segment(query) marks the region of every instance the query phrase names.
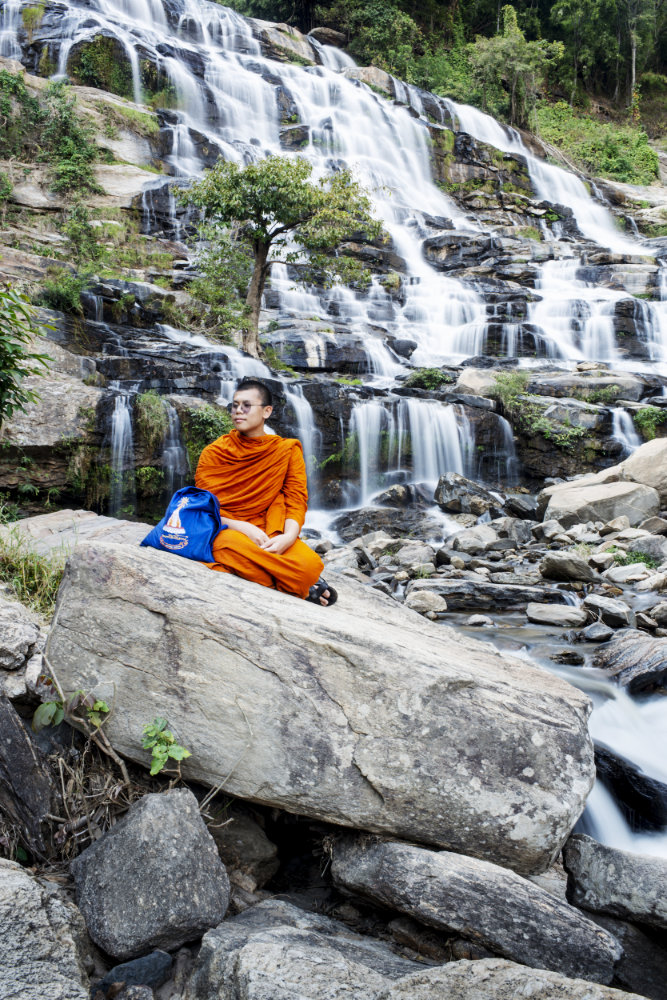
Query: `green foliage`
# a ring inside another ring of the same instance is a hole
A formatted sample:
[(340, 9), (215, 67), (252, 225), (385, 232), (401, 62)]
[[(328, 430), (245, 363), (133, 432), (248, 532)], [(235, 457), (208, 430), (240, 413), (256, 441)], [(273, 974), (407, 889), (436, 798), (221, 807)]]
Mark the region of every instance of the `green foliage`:
[(262, 342), (262, 348), (264, 359), (268, 367), (276, 371), (283, 371), (289, 374), (296, 376), (297, 372), (282, 359), (275, 348), (271, 345)]
[(63, 551), (43, 555), (36, 552), (15, 524), (5, 529), (0, 536), (0, 579), (9, 585), (12, 591), (20, 602), (49, 618), (54, 612), (57, 593), (62, 577), (67, 553)]
[(32, 44), (34, 32), (41, 24), (45, 11), (45, 3), (39, 2), (32, 6), (27, 6), (22, 8), (21, 13), (22, 22), (27, 34), (29, 44)]
[(160, 131), (159, 123), (156, 115), (148, 112), (143, 112), (131, 107), (126, 107), (116, 104), (112, 104), (105, 102), (99, 102), (97, 106), (101, 114), (105, 118), (107, 127), (114, 132), (108, 137), (112, 138), (116, 136), (118, 128), (124, 128), (136, 134), (149, 139), (157, 139)]
[(87, 273), (75, 273), (65, 268), (61, 268), (53, 276), (45, 280), (42, 287), (35, 297), (35, 304), (73, 315), (82, 315), (81, 295), (88, 284), (89, 277)]
[[(183, 201), (205, 211), (207, 225), (202, 234), (204, 239), (211, 234), (211, 226), (219, 228), (222, 236), (225, 226), (231, 226), (234, 243), (254, 263), (246, 300), (251, 315), (243, 336), (244, 348), (254, 355), (259, 355), (258, 326), (260, 304), (266, 278), (273, 263), (280, 262), (301, 266), (306, 277), (328, 285), (336, 280), (368, 282), (369, 276), (359, 261), (337, 250), (342, 243), (358, 235), (361, 229), (369, 239), (378, 238), (382, 231), (381, 223), (372, 218), (370, 199), (346, 169), (311, 182), (312, 166), (306, 159), (271, 156), (242, 168), (238, 164), (221, 160), (183, 195)], [(235, 283), (236, 290), (242, 285), (244, 271)], [(216, 250), (215, 259), (220, 267), (220, 257)]]
[(585, 398), (591, 403), (605, 405), (610, 405), (617, 399), (621, 392), (619, 385), (612, 385), (595, 389), (588, 394)]
[(25, 378), (32, 375), (43, 374), (48, 367), (48, 356), (31, 351), (32, 336), (37, 335), (33, 309), (27, 301), (10, 287), (0, 291), (0, 425), (17, 410), (23, 410), (28, 403), (34, 402), (39, 398), (36, 392), (26, 387), (24, 383)]
[(419, 388), (427, 390), (435, 390), (445, 385), (452, 384), (455, 380), (451, 374), (436, 368), (420, 368), (411, 373), (406, 380), (404, 384), (406, 387)]
[(64, 702), (61, 698), (42, 703), (33, 714), (32, 723), (32, 730), (37, 733), (48, 726), (57, 726), (65, 719), (70, 719), (76, 722), (84, 720), (94, 729), (98, 729), (104, 721), (103, 715), (108, 715), (110, 708), (104, 700), (96, 699), (79, 688), (71, 695), (66, 697)]
[(165, 479), (163, 470), (151, 466), (137, 467), (136, 474), (136, 481), (137, 491), (140, 496), (146, 499), (159, 496), (163, 491)]
[(22, 73), (14, 75), (1, 68), (0, 73), (0, 159), (20, 158), (32, 159), (36, 157), (38, 150), (38, 134), (44, 119), (44, 112), (36, 98), (29, 94)]
[(135, 425), (140, 436), (151, 453), (157, 451), (164, 441), (168, 428), (168, 421), (167, 410), (163, 400), (158, 393), (153, 390), (148, 391), (138, 395), (134, 402)]
[(227, 410), (206, 403), (204, 406), (188, 408), (182, 415), (182, 421), (183, 435), (188, 455), (191, 471), (195, 471), (202, 451), (210, 443), (233, 429), (234, 425)]
[(53, 191), (65, 193), (75, 192), (80, 196), (87, 192), (99, 194), (102, 190), (96, 181), (93, 168), (99, 154), (94, 142), (94, 127), (81, 120), (76, 108), (76, 100), (68, 83), (63, 80), (50, 82), (46, 92), (45, 102), (47, 115), (43, 126), (42, 139), (48, 153), (48, 160), (50, 165)]
[(633, 415), (633, 419), (636, 426), (645, 441), (651, 440), (655, 438), (657, 433), (657, 428), (662, 425), (667, 421), (667, 410), (653, 406), (646, 406), (637, 411)]
[(245, 299), (253, 268), (253, 256), (248, 242), (241, 237), (237, 230), (215, 224), (202, 223), (197, 231), (198, 246), (196, 260), (198, 275), (189, 286), (188, 292), (205, 307), (199, 314), (199, 328), (221, 340), (230, 339), (236, 334), (249, 330), (250, 312)]
[(69, 259), (75, 261), (80, 268), (85, 268), (89, 265), (101, 259), (104, 255), (104, 249), (98, 241), (96, 232), (91, 223), (88, 209), (84, 203), (77, 199), (66, 211), (61, 231), (66, 236), (68, 243)]
[(180, 772), (180, 762), (191, 756), (191, 753), (177, 742), (172, 732), (167, 728), (168, 722), (165, 718), (156, 717), (151, 724), (146, 724), (143, 729), (142, 747), (147, 750), (151, 750), (151, 764), (150, 773), (152, 777), (161, 772), (171, 758), (178, 763)]
[(545, 140), (557, 146), (583, 170), (598, 176), (635, 184), (649, 184), (658, 177), (658, 158), (656, 152), (649, 146), (646, 134), (639, 128), (629, 125), (620, 125), (601, 121), (589, 115), (577, 112), (563, 101), (552, 104), (543, 101), (537, 107), (537, 118), (539, 133)]
[(532, 118), (539, 86), (549, 70), (562, 58), (563, 48), (561, 43), (549, 43), (543, 40), (529, 42), (519, 27), (515, 8), (509, 4), (502, 8), (503, 20), (503, 32), (491, 38), (477, 38), (474, 46), (470, 47), (470, 58), (474, 79), (482, 88), (484, 106), (487, 89), (502, 85), (509, 95), (509, 123), (528, 128)]
[(567, 422), (556, 422), (545, 416), (538, 402), (538, 398), (526, 393), (529, 377), (528, 373), (519, 371), (495, 374), (496, 385), (492, 394), (501, 401), (505, 414), (510, 420), (516, 430), (529, 436), (538, 435), (553, 442), (556, 446), (566, 451), (571, 451), (580, 440), (586, 437), (587, 432), (584, 427), (571, 425)]
[(116, 39), (106, 36), (99, 35), (91, 41), (82, 44), (68, 63), (68, 72), (77, 83), (109, 91), (123, 97), (132, 98), (133, 94), (132, 72), (128, 58), (122, 47)]
[(363, 385), (362, 379), (358, 378), (348, 378), (350, 377), (339, 376), (334, 380), (338, 383), (344, 385), (357, 387)]
[(643, 563), (647, 568), (654, 569), (659, 565), (658, 561), (646, 553), (638, 551), (629, 553), (622, 551), (617, 551), (614, 548), (610, 549), (613, 553), (615, 563), (620, 566), (626, 566), (638, 563)]

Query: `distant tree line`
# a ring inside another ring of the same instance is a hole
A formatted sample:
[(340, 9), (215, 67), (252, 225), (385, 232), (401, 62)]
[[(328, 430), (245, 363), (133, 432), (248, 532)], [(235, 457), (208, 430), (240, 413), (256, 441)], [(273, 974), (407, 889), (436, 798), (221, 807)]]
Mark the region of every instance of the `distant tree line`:
[[(471, 101), (519, 125), (528, 104), (520, 95), (538, 83), (553, 95), (573, 103), (585, 101), (587, 95), (601, 95), (622, 107), (636, 103), (640, 78), (644, 91), (667, 100), (667, 0), (515, 0), (509, 20), (502, 0), (348, 0), (233, 0), (233, 5), (243, 14), (289, 23), (306, 32), (318, 24), (336, 28), (347, 34), (349, 50), (361, 64), (374, 64), (408, 81), (447, 96)], [(514, 59), (522, 68), (518, 78), (513, 79), (506, 58)]]

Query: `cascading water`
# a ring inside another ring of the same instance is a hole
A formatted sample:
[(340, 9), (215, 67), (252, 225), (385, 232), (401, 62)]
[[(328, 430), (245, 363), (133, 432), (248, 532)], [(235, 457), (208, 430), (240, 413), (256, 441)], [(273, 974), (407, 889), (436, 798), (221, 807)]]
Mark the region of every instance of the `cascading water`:
[(168, 422), (162, 454), (162, 466), (165, 482), (165, 492), (169, 496), (186, 484), (190, 475), (190, 471), (187, 449), (183, 446), (180, 422), (176, 408), (164, 399)]
[(612, 437), (621, 444), (623, 450), (622, 457), (626, 457), (642, 444), (642, 439), (635, 429), (631, 415), (623, 407), (617, 407), (612, 411), (613, 421)]
[(350, 425), (347, 462), (359, 466), (359, 502), (365, 504), (381, 488), (393, 482), (412, 481), (435, 486), (440, 475), (446, 472), (464, 473), (466, 455), (474, 450), (474, 443), (469, 434), (467, 424), (457, 422), (457, 408), (434, 402), (407, 398), (398, 400), (394, 399), (386, 401), (372, 400), (357, 404), (353, 410)]
[(5, 0), (0, 11), (0, 56), (20, 60), (23, 55), (17, 37), (18, 30), (21, 24), (21, 9), (23, 5), (21, 0)]
[(115, 397), (114, 409), (111, 418), (111, 460), (109, 514), (116, 517), (134, 513), (136, 502), (134, 467), (134, 452), (131, 399), (130, 394), (118, 391)]

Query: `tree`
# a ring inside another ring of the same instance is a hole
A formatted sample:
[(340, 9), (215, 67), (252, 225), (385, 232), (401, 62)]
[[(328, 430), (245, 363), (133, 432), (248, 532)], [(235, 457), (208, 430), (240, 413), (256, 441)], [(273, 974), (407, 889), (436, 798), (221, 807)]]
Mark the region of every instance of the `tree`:
[(32, 337), (37, 331), (34, 322), (34, 311), (26, 300), (10, 287), (5, 290), (0, 290), (0, 424), (17, 410), (24, 410), (27, 403), (38, 400), (38, 394), (24, 385), (24, 379), (29, 375), (43, 374), (48, 367), (48, 356), (30, 351)]
[(475, 44), (470, 46), (470, 58), (474, 75), (485, 93), (488, 87), (501, 82), (509, 92), (510, 102), (509, 124), (528, 128), (535, 103), (539, 82), (551, 65), (562, 58), (563, 47), (561, 42), (550, 43), (543, 41), (527, 41), (518, 25), (516, 11), (510, 4), (502, 7), (503, 23), (503, 33), (492, 38), (477, 38)]
[(261, 299), (271, 266), (279, 262), (305, 267), (305, 273), (323, 283), (330, 283), (337, 279), (348, 281), (369, 280), (360, 262), (340, 252), (342, 244), (363, 232), (367, 239), (377, 238), (382, 233), (381, 224), (370, 215), (371, 205), (368, 195), (345, 169), (316, 181), (311, 181), (312, 167), (305, 159), (272, 156), (244, 167), (221, 160), (184, 194), (184, 201), (205, 211), (205, 225), (232, 226), (236, 243), (250, 251), (252, 271), (246, 297), (249, 314), (247, 327), (243, 332), (243, 348), (257, 358), (260, 353), (258, 328)]

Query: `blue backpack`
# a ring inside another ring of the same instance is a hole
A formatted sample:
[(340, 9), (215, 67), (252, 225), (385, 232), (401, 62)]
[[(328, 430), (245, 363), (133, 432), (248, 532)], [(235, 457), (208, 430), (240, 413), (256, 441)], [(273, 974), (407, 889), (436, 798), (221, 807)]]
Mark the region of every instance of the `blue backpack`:
[(140, 546), (150, 546), (198, 561), (213, 562), (212, 545), (217, 534), (226, 527), (222, 524), (217, 496), (208, 491), (191, 486), (176, 491), (170, 501), (164, 517), (141, 542)]

